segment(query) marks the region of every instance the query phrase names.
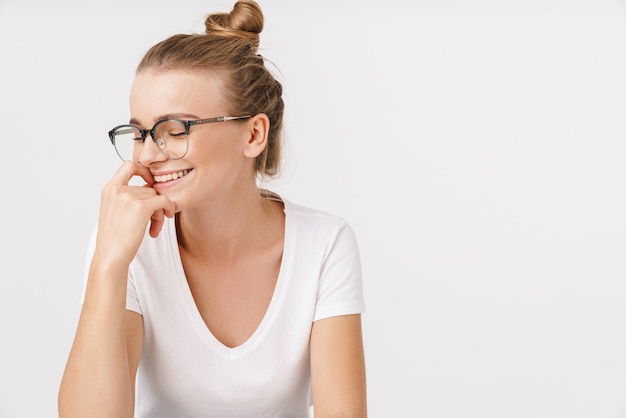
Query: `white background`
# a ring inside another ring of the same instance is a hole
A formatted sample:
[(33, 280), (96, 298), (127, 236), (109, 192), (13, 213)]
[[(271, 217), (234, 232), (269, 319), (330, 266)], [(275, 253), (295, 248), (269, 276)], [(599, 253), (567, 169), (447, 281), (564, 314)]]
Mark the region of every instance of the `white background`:
[[(364, 316), (370, 417), (488, 418), (626, 417), (626, 2), (614, 0), (542, 0), (318, 1), (260, 0), (267, 19), (260, 52), (275, 63), (285, 89), (287, 146), (283, 176), (271, 186), (292, 201), (342, 215), (353, 225), (361, 244), (368, 312)], [(78, 317), (85, 244), (97, 217), (99, 190), (119, 164), (105, 132), (128, 119), (127, 97), (135, 66), (147, 47), (172, 34), (200, 30), (205, 13), (230, 10), (231, 1), (154, 0), (85, 2), (0, 0), (0, 159), (3, 173), (0, 191), (0, 417), (55, 417), (57, 390)]]

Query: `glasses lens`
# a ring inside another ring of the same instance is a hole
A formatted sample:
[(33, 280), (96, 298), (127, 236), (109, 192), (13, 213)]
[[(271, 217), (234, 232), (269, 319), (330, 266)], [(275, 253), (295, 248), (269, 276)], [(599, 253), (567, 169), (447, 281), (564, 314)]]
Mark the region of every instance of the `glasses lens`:
[(186, 133), (185, 125), (180, 120), (164, 120), (155, 125), (154, 132), (156, 143), (164, 154), (171, 159), (178, 159), (184, 157), (187, 152), (188, 146), (188, 137)]
[(141, 152), (143, 142), (141, 138), (141, 134), (138, 129), (131, 126), (122, 126), (115, 131), (113, 135), (114, 144), (117, 154), (124, 160), (137, 161)]

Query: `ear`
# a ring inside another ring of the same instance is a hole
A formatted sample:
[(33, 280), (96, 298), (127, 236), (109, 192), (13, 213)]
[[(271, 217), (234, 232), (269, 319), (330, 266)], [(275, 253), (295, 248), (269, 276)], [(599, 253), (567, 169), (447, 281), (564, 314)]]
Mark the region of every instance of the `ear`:
[(263, 152), (267, 145), (268, 134), (270, 125), (269, 119), (266, 114), (260, 113), (250, 118), (247, 124), (248, 128), (245, 135), (248, 135), (244, 150), (244, 155), (249, 158), (255, 158)]

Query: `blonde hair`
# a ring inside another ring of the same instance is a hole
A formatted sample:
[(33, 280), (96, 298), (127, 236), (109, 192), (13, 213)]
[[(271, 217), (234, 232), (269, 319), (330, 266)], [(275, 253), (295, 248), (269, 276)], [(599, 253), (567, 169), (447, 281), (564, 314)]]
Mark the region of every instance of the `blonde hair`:
[(137, 67), (136, 73), (151, 69), (164, 71), (178, 69), (199, 72), (211, 72), (218, 75), (224, 86), (224, 94), (233, 116), (252, 115), (262, 113), (268, 116), (270, 123), (267, 146), (263, 152), (256, 158), (255, 169), (257, 173), (266, 176), (273, 176), (278, 173), (281, 149), (282, 126), (284, 107), (282, 96), (282, 86), (266, 68), (264, 58), (258, 54), (259, 36), (263, 28), (264, 20), (260, 6), (252, 0), (239, 0), (235, 4), (231, 12), (211, 14), (205, 20), (205, 34), (180, 34), (172, 36), (154, 45), (145, 55)]

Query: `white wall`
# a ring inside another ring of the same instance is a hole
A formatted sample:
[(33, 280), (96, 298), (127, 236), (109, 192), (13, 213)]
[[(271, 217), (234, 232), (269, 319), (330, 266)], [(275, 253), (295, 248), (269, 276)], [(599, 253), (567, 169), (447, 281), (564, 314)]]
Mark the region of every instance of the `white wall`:
[[(368, 311), (364, 318), (367, 355), (370, 417), (496, 418), (626, 417), (626, 44), (626, 4), (623, 0), (319, 1), (260, 0), (267, 17), (261, 52), (280, 68), (285, 91), (288, 144), (284, 174), (273, 187), (293, 201), (343, 215), (353, 225), (361, 244)], [(55, 417), (58, 385), (76, 326), (85, 241), (96, 219), (100, 188), (119, 164), (105, 132), (128, 118), (127, 97), (135, 64), (148, 47), (170, 34), (198, 29), (206, 12), (229, 9), (231, 1), (150, 0), (93, 2), (0, 0), (0, 159), (4, 176), (0, 188), (0, 417)]]

